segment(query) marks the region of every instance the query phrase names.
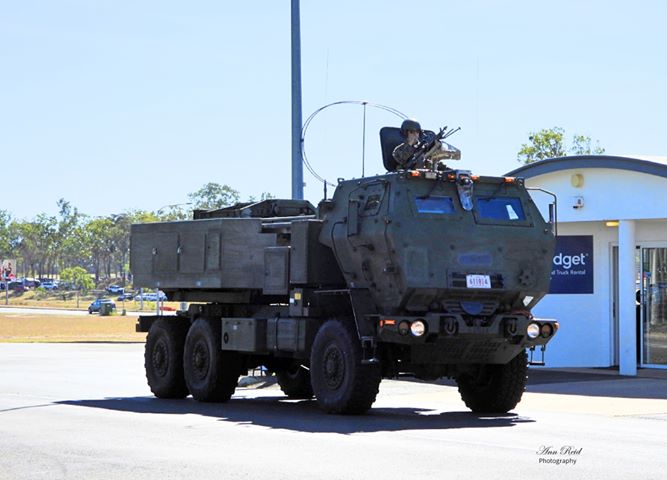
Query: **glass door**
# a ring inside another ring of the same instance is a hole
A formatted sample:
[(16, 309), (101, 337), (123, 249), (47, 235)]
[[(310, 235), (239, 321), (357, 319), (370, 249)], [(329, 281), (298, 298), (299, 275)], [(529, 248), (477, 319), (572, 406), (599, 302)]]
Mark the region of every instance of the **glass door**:
[(640, 294), (642, 307), (642, 359), (642, 365), (651, 366), (662, 366), (667, 367), (667, 248), (642, 248), (642, 269)]

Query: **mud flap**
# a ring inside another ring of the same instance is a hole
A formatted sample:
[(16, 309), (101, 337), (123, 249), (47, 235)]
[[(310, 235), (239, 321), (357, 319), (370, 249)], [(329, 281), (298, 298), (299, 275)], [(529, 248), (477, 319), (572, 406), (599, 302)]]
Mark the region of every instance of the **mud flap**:
[(375, 305), (367, 289), (349, 289), (350, 299), (354, 314), (358, 337), (361, 342), (362, 350), (362, 364), (377, 364), (379, 361), (376, 356), (377, 345), (376, 338), (376, 333), (372, 321), (372, 319), (377, 312)]

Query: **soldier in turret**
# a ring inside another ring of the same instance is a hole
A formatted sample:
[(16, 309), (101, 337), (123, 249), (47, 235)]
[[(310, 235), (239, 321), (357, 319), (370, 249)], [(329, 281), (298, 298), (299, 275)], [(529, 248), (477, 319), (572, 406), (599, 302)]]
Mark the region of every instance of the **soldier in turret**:
[[(417, 153), (421, 131), (421, 126), (415, 119), (407, 119), (402, 122), (400, 131), (405, 141), (397, 146), (393, 151), (393, 156), (397, 163), (399, 169), (405, 169), (411, 158)], [(424, 165), (414, 165), (418, 168), (422, 167)], [(423, 164), (423, 157), (418, 162)]]
[(392, 152), (392, 156), (396, 164), (393, 169), (426, 169), (442, 171), (449, 168), (440, 160), (445, 159), (460, 160), (461, 156), (460, 150), (448, 144), (441, 141), (460, 129), (448, 130), (445, 126), (437, 135), (433, 132), (422, 131), (419, 122), (413, 119), (405, 119), (401, 125), (400, 132), (405, 141), (397, 146)]

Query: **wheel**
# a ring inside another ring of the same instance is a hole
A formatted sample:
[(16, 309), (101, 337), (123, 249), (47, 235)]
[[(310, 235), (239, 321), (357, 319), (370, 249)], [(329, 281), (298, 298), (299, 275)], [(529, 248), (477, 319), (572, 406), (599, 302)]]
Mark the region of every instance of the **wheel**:
[(92, 314), (92, 312), (93, 314), (92, 309), (89, 308), (88, 311), (89, 314)]
[(355, 331), (338, 320), (328, 320), (319, 330), (316, 335), (311, 352), (310, 372), (312, 387), (318, 403), (322, 409), (329, 413), (354, 414), (360, 414), (366, 412), (374, 402), (378, 392), (381, 379), (381, 372), (378, 365), (361, 365), (362, 353), (361, 346)]
[(277, 380), (280, 387), (284, 394), (290, 398), (299, 399), (309, 399), (313, 397), (313, 390), (311, 384), (310, 372), (298, 364), (295, 364), (289, 368), (277, 371), (276, 374)]
[(237, 352), (221, 351), (221, 329), (220, 320), (212, 320), (200, 318), (195, 321), (190, 328), (185, 341), (185, 348), (183, 362), (186, 384), (191, 394), (196, 400), (204, 402), (224, 402), (230, 399), (236, 388), (242, 365), (240, 354)]
[(473, 412), (496, 413), (506, 413), (516, 407), (520, 400), (525, 389), (527, 377), (527, 356), (524, 350), (508, 363), (504, 365), (482, 365), (473, 373), (467, 373), (460, 375), (456, 379), (461, 397), (465, 403)]
[(152, 325), (147, 336), (144, 355), (146, 376), (150, 389), (155, 396), (161, 398), (185, 398), (188, 394), (188, 390), (185, 382), (183, 368), (183, 356), (184, 344), (188, 325), (186, 321), (182, 321), (171, 319), (158, 319)]

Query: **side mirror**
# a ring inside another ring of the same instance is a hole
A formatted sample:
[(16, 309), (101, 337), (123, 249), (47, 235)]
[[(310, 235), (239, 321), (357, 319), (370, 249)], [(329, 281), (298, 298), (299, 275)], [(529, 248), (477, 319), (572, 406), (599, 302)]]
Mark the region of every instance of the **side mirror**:
[(545, 193), (553, 198), (553, 202), (549, 203), (548, 207), (549, 211), (549, 218), (548, 222), (551, 227), (552, 233), (556, 236), (558, 236), (558, 232), (557, 207), (557, 197), (554, 193), (541, 188), (533, 187), (524, 187), (529, 191), (539, 191)]

